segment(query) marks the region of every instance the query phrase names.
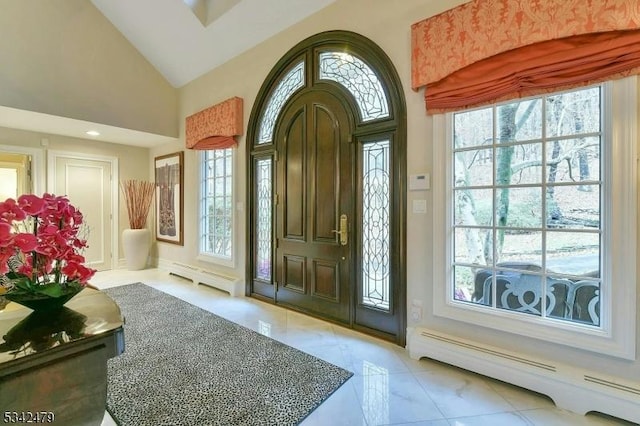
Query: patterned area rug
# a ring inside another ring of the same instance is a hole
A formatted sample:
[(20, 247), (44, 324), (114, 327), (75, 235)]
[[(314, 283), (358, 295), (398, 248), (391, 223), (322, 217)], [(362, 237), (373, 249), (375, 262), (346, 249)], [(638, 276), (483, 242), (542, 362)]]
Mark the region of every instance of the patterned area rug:
[(224, 319), (172, 296), (140, 283), (103, 290), (117, 302), (125, 318), (125, 353), (108, 361), (108, 385), (107, 408), (115, 421), (122, 426), (163, 425), (294, 425), (299, 423), (351, 376), (350, 372)]

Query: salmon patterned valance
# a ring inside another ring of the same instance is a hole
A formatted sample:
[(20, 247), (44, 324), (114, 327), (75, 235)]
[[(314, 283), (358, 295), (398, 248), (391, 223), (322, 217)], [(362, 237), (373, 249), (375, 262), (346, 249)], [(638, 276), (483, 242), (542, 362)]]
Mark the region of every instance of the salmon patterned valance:
[(238, 97), (233, 97), (211, 107), (201, 111), (186, 118), (186, 147), (190, 149), (206, 150), (213, 149), (222, 149), (234, 146), (236, 143), (234, 136), (238, 136), (243, 134), (243, 99)]
[(474, 0), (465, 4), (412, 25), (412, 86), (415, 91), (423, 86), (436, 82), (456, 71), (481, 60), (510, 50), (535, 43), (583, 34), (640, 28), (640, 0)]

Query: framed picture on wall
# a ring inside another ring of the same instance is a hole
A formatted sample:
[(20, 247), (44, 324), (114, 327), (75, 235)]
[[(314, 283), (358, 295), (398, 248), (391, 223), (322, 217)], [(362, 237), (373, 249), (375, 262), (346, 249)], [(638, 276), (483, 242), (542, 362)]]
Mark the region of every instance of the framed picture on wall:
[(183, 151), (156, 157), (155, 156), (156, 214), (156, 240), (179, 245), (183, 245), (183, 199), (184, 195), (183, 182)]

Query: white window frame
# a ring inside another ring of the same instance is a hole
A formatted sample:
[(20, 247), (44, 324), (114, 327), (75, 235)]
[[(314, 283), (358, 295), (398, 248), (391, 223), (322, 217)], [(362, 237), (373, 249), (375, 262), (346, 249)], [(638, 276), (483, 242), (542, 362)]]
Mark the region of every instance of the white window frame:
[(603, 237), (601, 249), (603, 253), (601, 301), (601, 327), (589, 326), (567, 321), (558, 321), (454, 300), (452, 280), (452, 213), (453, 209), (452, 148), (452, 113), (434, 115), (433, 120), (433, 201), (434, 205), (433, 226), (434, 231), (433, 242), (433, 305), (434, 315), (485, 327), (630, 360), (636, 360), (636, 289), (637, 155), (638, 136), (637, 129), (637, 76), (603, 83), (603, 110), (605, 126), (602, 130), (604, 142), (601, 147), (603, 188), (602, 195), (602, 223)]
[(235, 188), (236, 182), (236, 148), (232, 146), (231, 151), (231, 165), (232, 169), (231, 174), (231, 203), (232, 207), (231, 222), (231, 256), (229, 257), (202, 251), (202, 237), (206, 231), (202, 228), (204, 223), (203, 218), (205, 214), (204, 209), (205, 205), (204, 203), (206, 190), (205, 155), (206, 151), (200, 152), (198, 160), (199, 166), (199, 191), (198, 222), (198, 253), (197, 260), (211, 263), (231, 268), (235, 268), (236, 250), (236, 216), (235, 212), (236, 192)]

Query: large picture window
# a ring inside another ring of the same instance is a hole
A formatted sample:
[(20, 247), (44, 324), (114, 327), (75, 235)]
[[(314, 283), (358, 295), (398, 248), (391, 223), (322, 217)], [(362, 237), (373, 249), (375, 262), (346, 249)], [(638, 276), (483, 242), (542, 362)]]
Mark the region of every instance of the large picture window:
[(453, 114), (452, 166), (453, 172), (453, 282), (455, 299), (494, 308), (599, 326), (601, 314), (600, 293), (600, 263), (602, 226), (601, 189), (602, 98), (600, 86)]
[[(623, 311), (630, 315), (635, 309), (625, 294), (635, 286), (635, 271), (635, 246), (634, 239), (625, 237), (629, 227), (635, 229), (636, 197), (631, 183), (635, 181), (635, 148), (636, 104), (636, 78), (496, 104), (434, 117), (435, 135), (447, 142), (436, 148), (435, 163), (446, 164), (435, 176), (437, 182), (440, 176), (445, 185), (435, 188), (434, 199), (447, 205), (442, 214), (434, 213), (435, 229), (444, 229), (445, 233), (436, 235), (435, 244), (446, 249), (433, 260), (437, 266), (441, 255), (444, 268), (435, 273), (434, 295), (434, 313), (499, 329), (594, 350), (628, 356), (634, 350), (622, 336), (634, 334), (621, 317)], [(488, 316), (503, 318), (490, 320)]]
[(223, 263), (233, 262), (233, 198), (232, 194), (233, 184), (233, 148), (201, 151), (201, 190), (200, 213), (200, 254)]

